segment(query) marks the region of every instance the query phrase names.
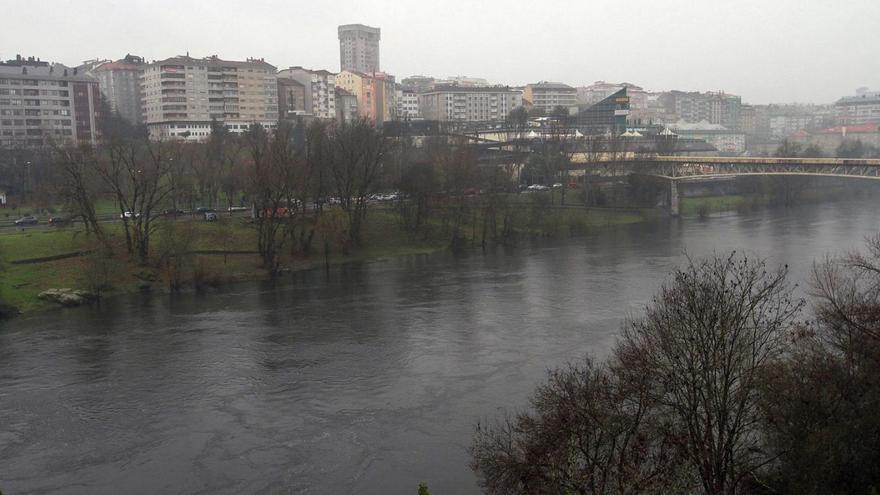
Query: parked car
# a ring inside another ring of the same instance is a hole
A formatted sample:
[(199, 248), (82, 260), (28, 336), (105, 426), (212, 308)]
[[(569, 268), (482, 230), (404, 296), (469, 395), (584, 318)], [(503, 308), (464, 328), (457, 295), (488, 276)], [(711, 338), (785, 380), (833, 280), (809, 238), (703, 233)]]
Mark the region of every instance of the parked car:
[(55, 226), (65, 225), (70, 224), (73, 220), (69, 217), (59, 216), (57, 217), (50, 217), (48, 220), (48, 224)]
[(249, 207), (243, 206), (230, 206), (228, 209), (229, 212), (233, 212), (246, 211), (250, 209)]
[(210, 211), (204, 213), (204, 220), (209, 222), (213, 221), (217, 221), (219, 217), (218, 216), (216, 212)]
[(38, 219), (35, 216), (29, 215), (19, 218), (13, 223), (18, 226), (31, 225), (35, 225), (39, 223)]
[(203, 215), (207, 213), (212, 213), (216, 211), (212, 208), (208, 207), (197, 207), (194, 211), (195, 214), (199, 215)]
[(528, 186), (527, 190), (530, 191), (546, 191), (550, 189), (549, 187), (543, 185), (537, 184), (531, 184), (533, 185)]
[(172, 216), (176, 217), (177, 216), (186, 214), (187, 213), (183, 210), (179, 209), (167, 209), (162, 212), (163, 216)]
[(130, 211), (126, 211), (120, 214), (120, 219), (127, 219), (138, 218), (142, 215), (139, 213), (134, 213)]
[(554, 183), (552, 186), (552, 188), (556, 189), (564, 187), (562, 183)]

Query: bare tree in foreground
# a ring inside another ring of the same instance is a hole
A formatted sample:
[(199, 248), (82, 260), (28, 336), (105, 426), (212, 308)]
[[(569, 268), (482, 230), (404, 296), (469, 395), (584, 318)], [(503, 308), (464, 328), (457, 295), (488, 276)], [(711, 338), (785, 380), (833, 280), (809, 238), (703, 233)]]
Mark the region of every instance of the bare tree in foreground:
[(671, 282), (663, 286), (643, 318), (633, 321), (625, 333), (621, 346), (626, 356), (622, 365), (652, 378), (657, 399), (667, 413), (677, 421), (685, 433), (687, 459), (706, 494), (734, 494), (767, 460), (760, 450), (758, 396), (758, 378), (763, 367), (778, 359), (786, 348), (787, 331), (803, 302), (793, 300), (791, 288), (785, 282), (787, 267), (769, 271), (763, 261), (753, 261), (732, 255), (725, 259), (717, 257), (691, 263), (685, 268), (676, 271)]
[(548, 383), (538, 389), (531, 411), (506, 419), (493, 426), (478, 425), (473, 451), (473, 464), (487, 493), (683, 493), (734, 494), (753, 481), (757, 472), (772, 460), (762, 449), (759, 379), (762, 370), (778, 360), (786, 349), (788, 330), (803, 303), (794, 300), (785, 281), (787, 268), (768, 271), (764, 262), (733, 256), (694, 261), (673, 274), (641, 318), (630, 322), (607, 367), (590, 365), (553, 372)]
[(472, 452), (472, 466), (480, 476), (482, 488), (488, 494), (629, 494), (666, 493), (670, 487), (682, 485), (681, 452), (674, 424), (658, 414), (646, 380), (610, 367), (587, 362), (551, 372), (548, 382), (539, 388), (532, 400), (532, 411), (505, 417), (493, 423), (478, 424)]

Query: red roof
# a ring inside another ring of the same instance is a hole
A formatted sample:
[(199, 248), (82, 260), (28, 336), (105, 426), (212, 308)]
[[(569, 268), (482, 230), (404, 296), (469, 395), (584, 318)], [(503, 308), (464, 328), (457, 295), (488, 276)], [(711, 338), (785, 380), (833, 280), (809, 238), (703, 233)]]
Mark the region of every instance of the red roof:
[(844, 130), (847, 134), (854, 133), (873, 133), (880, 132), (880, 123), (868, 123), (865, 124), (837, 126), (819, 131), (820, 134), (843, 134)]

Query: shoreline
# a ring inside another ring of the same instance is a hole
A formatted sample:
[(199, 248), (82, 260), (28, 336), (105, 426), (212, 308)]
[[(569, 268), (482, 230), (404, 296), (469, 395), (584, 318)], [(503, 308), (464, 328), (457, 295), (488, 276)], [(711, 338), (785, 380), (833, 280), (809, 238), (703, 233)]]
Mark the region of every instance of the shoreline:
[[(43, 291), (54, 289), (83, 290), (94, 270), (110, 276), (109, 289), (96, 296), (102, 300), (147, 291), (157, 294), (190, 293), (247, 282), (270, 280), (273, 276), (260, 265), (259, 255), (254, 250), (242, 249), (249, 234), (243, 230), (231, 239), (225, 249), (219, 249), (212, 236), (198, 237), (201, 244), (186, 255), (187, 275), (177, 290), (172, 290), (160, 264), (153, 266), (139, 266), (122, 253), (110, 258), (92, 256), (93, 249), (71, 248), (82, 234), (74, 230), (55, 231), (47, 230), (0, 235), (0, 248), (23, 243), (14, 253), (25, 252), (32, 256), (3, 260), (5, 270), (0, 281), (1, 299), (19, 311), (1, 321), (14, 321), (15, 317), (41, 313), (67, 307), (38, 297)], [(448, 233), (438, 232), (414, 235), (402, 232), (396, 219), (386, 211), (378, 209), (370, 214), (364, 246), (344, 255), (336, 249), (326, 258), (316, 247), (309, 256), (288, 255), (274, 277), (282, 277), (293, 273), (341, 266), (351, 263), (370, 263), (416, 255), (428, 255), (452, 250), (452, 240)], [(620, 226), (647, 222), (663, 217), (662, 211), (646, 208), (588, 208), (559, 205), (541, 212), (539, 224), (528, 224), (517, 230), (513, 244), (534, 238), (575, 237)], [(467, 224), (464, 234), (463, 251), (481, 250), (481, 241), (467, 237), (473, 229)], [(231, 218), (227, 226), (217, 226), (194, 222), (192, 226), (203, 231), (217, 227), (225, 231), (236, 228)], [(501, 245), (505, 243), (493, 241), (490, 245)]]

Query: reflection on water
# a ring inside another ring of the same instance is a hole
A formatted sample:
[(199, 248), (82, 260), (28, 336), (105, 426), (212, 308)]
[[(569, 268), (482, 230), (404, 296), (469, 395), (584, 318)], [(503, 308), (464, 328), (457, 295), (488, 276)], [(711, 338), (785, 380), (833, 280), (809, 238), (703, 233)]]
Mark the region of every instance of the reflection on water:
[(281, 284), (243, 284), (216, 294), (119, 298), (98, 309), (68, 310), (16, 320), (0, 329), (0, 487), (11, 493), (382, 493), (413, 492), (422, 479), (437, 493), (477, 493), (475, 479), (467, 467), (467, 450), (474, 421), (497, 413), (500, 407), (521, 407), (548, 368), (591, 354), (601, 356), (613, 343), (623, 318), (640, 311), (671, 268), (689, 256), (740, 249), (791, 265), (795, 279), (803, 282), (815, 257), (856, 247), (878, 227), (871, 202), (811, 206), (743, 216), (729, 215), (705, 221), (686, 219), (625, 227), (574, 239), (530, 245), (490, 254), (422, 256), (295, 275)]

